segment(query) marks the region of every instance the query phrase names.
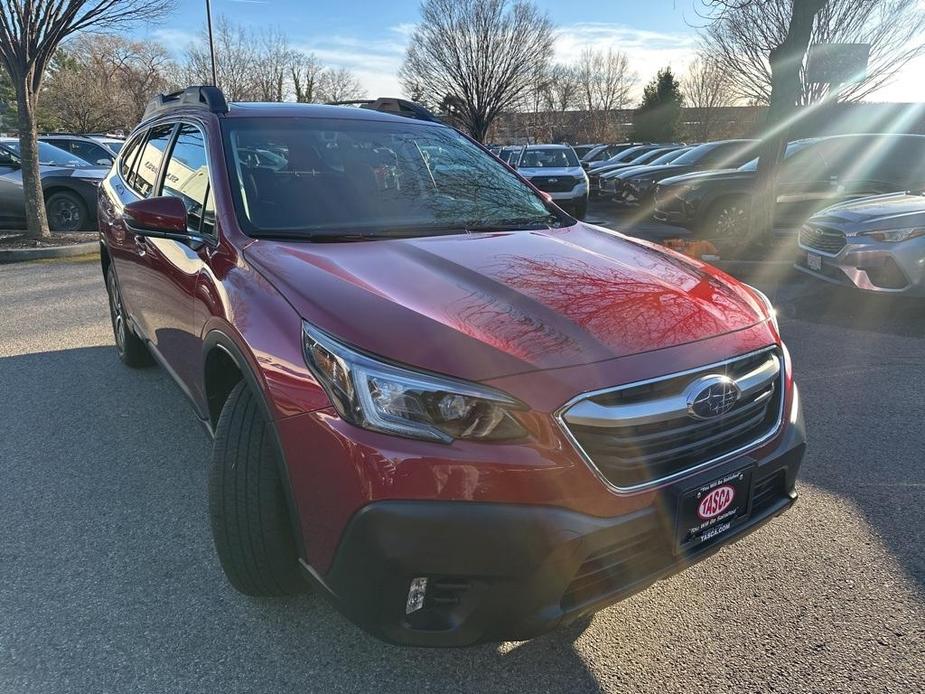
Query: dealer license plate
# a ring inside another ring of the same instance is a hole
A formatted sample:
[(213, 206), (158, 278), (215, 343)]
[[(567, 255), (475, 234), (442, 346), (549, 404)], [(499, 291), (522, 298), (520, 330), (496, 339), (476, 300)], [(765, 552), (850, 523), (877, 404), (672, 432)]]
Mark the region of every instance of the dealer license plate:
[(702, 545), (722, 536), (748, 515), (752, 468), (748, 467), (727, 474), (710, 482), (688, 491), (682, 496), (679, 504), (677, 537), (679, 549), (686, 550)]
[(822, 271), (822, 259), (819, 255), (811, 253), (807, 253), (807, 265), (809, 269), (816, 271)]

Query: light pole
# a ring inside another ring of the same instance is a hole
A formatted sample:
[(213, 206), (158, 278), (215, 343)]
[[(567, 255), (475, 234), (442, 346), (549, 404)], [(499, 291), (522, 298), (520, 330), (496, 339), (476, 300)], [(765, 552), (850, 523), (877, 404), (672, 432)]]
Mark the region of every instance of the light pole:
[(212, 25), (211, 0), (206, 0), (207, 25), (208, 33), (211, 64), (212, 82), (212, 86), (217, 86), (217, 78), (215, 57)]

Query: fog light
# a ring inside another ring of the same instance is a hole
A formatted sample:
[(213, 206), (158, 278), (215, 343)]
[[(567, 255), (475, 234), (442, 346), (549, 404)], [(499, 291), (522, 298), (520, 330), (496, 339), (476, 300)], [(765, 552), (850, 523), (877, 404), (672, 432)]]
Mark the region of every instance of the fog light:
[(428, 579), (425, 577), (416, 577), (411, 582), (406, 603), (406, 614), (410, 614), (420, 609), (424, 606), (424, 602), (427, 588)]

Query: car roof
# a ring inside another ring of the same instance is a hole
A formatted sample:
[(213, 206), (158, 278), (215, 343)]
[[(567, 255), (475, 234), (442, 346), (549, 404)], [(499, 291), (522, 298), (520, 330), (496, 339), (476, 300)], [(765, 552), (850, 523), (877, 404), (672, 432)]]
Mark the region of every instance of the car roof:
[(410, 121), (423, 124), (439, 126), (444, 124), (410, 118), (386, 112), (352, 106), (317, 104), (270, 102), (231, 102), (225, 118), (266, 116), (275, 117), (299, 117), (399, 122), (406, 123)]

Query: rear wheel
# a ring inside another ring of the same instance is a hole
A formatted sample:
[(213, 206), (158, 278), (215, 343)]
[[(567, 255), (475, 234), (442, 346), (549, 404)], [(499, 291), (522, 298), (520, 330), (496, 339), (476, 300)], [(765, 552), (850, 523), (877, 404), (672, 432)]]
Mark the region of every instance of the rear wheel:
[(45, 204), (49, 227), (52, 231), (63, 232), (72, 232), (84, 230), (88, 224), (88, 217), (87, 208), (80, 196), (72, 192), (66, 191), (58, 191), (48, 197)]
[(114, 270), (110, 262), (106, 275), (106, 280), (110, 312), (115, 344), (119, 358), (125, 364), (133, 368), (138, 368), (150, 365), (153, 361), (145, 344), (134, 332), (128, 322), (125, 313)]
[(278, 596), (305, 592), (309, 587), (299, 573), (298, 558), (280, 474), (276, 446), (256, 396), (242, 381), (234, 387), (224, 406), (216, 428), (209, 482), (209, 506), (214, 543), (224, 572), (232, 586), (242, 593), (253, 596)]

